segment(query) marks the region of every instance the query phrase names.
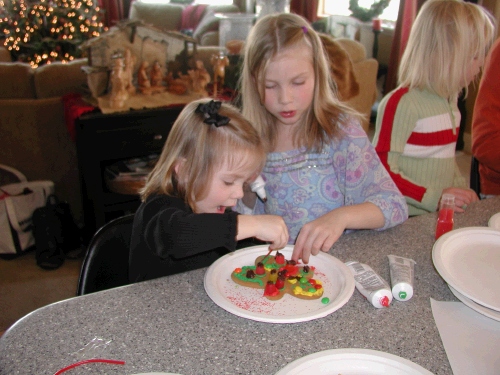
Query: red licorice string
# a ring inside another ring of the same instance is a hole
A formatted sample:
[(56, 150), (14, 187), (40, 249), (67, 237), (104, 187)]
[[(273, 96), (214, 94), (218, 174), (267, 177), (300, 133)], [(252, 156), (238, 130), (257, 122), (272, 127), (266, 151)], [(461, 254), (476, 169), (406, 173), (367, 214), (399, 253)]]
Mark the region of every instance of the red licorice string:
[(87, 359), (89, 360), (85, 360), (78, 362), (74, 363), (57, 371), (54, 375), (58, 375), (64, 372), (81, 365), (89, 363), (96, 363), (96, 362), (100, 363), (104, 363), (120, 365), (124, 365), (125, 361), (116, 360), (102, 359)]

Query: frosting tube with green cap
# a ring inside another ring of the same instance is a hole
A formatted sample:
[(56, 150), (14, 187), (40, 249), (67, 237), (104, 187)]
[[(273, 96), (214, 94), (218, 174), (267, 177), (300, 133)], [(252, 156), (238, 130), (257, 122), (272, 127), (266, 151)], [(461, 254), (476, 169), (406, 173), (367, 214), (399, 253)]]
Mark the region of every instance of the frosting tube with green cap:
[(413, 294), (414, 272), (414, 268), (415, 260), (393, 255), (388, 255), (390, 269), (390, 273), (392, 289), (392, 293), (395, 298), (400, 301), (406, 301), (412, 298)]
[(360, 263), (356, 261), (349, 261), (344, 264), (346, 264), (354, 276), (355, 285), (358, 290), (374, 307), (378, 308), (389, 307), (393, 297), (390, 287), (386, 281), (376, 273), (372, 268), (365, 264)]

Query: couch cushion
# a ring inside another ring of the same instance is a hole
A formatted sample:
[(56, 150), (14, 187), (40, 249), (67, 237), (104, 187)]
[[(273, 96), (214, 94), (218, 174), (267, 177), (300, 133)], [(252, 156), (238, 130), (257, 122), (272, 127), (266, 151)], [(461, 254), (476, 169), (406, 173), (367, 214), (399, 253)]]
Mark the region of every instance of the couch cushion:
[(345, 101), (358, 95), (360, 90), (359, 85), (354, 74), (353, 64), (348, 53), (336, 39), (326, 34), (320, 34), (320, 38), (329, 58), (330, 68), (333, 79), (337, 86), (339, 99)]
[(211, 31), (203, 34), (198, 42), (199, 47), (200, 46), (219, 46), (219, 31)]
[(366, 51), (364, 45), (357, 41), (346, 38), (336, 38), (335, 40), (346, 50), (350, 57), (353, 63), (357, 63), (366, 59)]
[(39, 99), (62, 96), (68, 93), (82, 93), (87, 80), (86, 74), (82, 71), (81, 67), (87, 65), (87, 59), (83, 58), (66, 63), (56, 62), (42, 66), (36, 69), (34, 78), (36, 97)]
[(0, 99), (33, 99), (36, 97), (33, 77), (34, 75), (34, 69), (27, 63), (16, 62), (12, 63), (0, 63), (0, 80), (1, 84), (0, 95)]
[(9, 51), (4, 47), (1, 47), (0, 45), (0, 62), (12, 62), (12, 57)]
[(61, 200), (68, 201), (76, 219), (80, 219), (82, 201), (78, 173), (78, 165), (76, 153), (76, 146), (69, 136), (64, 119), (64, 106), (60, 97), (44, 99), (0, 100), (0, 119), (2, 146), (0, 146), (0, 160), (23, 172), (29, 181), (36, 180), (50, 180), (54, 182), (57, 195)]
[(150, 25), (163, 30), (177, 30), (179, 29), (182, 16), (183, 6), (179, 4), (165, 3), (157, 4), (159, 3), (145, 3), (136, 1), (131, 4), (130, 10), (129, 19), (134, 20), (139, 20), (146, 24)]

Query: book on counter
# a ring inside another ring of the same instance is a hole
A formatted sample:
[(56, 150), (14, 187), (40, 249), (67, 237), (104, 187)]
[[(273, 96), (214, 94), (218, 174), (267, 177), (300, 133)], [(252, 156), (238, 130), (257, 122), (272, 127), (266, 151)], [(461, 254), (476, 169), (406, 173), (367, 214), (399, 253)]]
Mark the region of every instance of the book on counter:
[(122, 180), (141, 179), (145, 179), (151, 171), (156, 163), (158, 159), (158, 154), (153, 154), (138, 158), (127, 159), (118, 161), (105, 167), (105, 173), (107, 178), (113, 180)]

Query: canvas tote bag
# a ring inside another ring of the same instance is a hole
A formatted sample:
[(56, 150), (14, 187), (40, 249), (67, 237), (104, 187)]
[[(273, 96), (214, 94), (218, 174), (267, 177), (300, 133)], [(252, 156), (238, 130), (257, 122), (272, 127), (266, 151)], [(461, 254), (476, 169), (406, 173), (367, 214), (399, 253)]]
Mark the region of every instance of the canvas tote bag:
[(32, 181), (27, 181), (26, 177), (19, 171), (14, 168), (0, 164), (0, 171), (5, 173), (5, 171), (15, 176), (20, 182), (7, 184), (0, 187), (0, 254), (19, 254), (26, 250), (35, 244), (33, 233), (32, 217), (34, 210), (45, 205), (49, 195), (54, 194), (54, 183), (48, 180)]

